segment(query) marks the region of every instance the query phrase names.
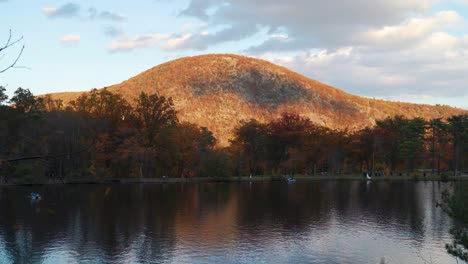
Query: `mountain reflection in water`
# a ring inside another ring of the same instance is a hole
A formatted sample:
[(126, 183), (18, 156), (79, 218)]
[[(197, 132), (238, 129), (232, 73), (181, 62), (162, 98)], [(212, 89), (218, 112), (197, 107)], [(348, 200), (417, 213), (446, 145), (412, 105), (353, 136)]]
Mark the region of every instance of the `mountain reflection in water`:
[[(213, 183), (100, 185), (80, 185), (25, 187), (0, 187), (0, 263), (185, 263), (417, 263), (424, 263), (424, 259), (439, 263), (457, 263), (445, 251), (444, 245), (452, 239), (448, 232), (452, 224), (450, 219), (435, 205), (447, 185), (436, 182), (297, 181), (293, 184), (278, 182)], [(42, 201), (33, 202), (27, 197), (32, 191), (42, 193)]]

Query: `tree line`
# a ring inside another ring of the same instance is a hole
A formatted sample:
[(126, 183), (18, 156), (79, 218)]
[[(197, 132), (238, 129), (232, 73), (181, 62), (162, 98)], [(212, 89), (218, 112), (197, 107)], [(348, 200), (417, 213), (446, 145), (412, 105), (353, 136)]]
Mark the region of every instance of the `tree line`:
[(30, 182), (47, 180), (135, 178), (170, 177), (221, 177), (257, 175), (302, 175), (356, 173), (366, 172), (375, 175), (417, 174), (420, 169), (435, 175), (449, 172), (456, 174), (466, 169), (468, 146), (468, 115), (453, 116), (445, 120), (437, 119), (427, 121), (419, 118), (413, 119), (397, 116), (377, 121), (375, 125), (357, 131), (335, 130), (318, 125), (295, 113), (286, 113), (271, 122), (263, 123), (253, 119), (240, 122), (235, 130), (228, 146), (220, 147), (212, 133), (206, 128), (178, 120), (172, 99), (157, 95), (143, 93), (131, 104), (122, 95), (113, 93), (105, 89), (91, 91), (66, 104), (49, 96), (36, 97), (27, 89), (18, 88), (10, 100), (5, 93), (5, 88), (0, 87), (0, 174), (4, 181), (19, 181)]
[(241, 174), (251, 173), (258, 174), (273, 173), (294, 174), (341, 173), (364, 172), (374, 175), (416, 175), (424, 173), (438, 175), (448, 171), (457, 174), (466, 169), (468, 146), (468, 115), (453, 116), (445, 120), (440, 118), (427, 121), (420, 118), (408, 119), (402, 116), (389, 117), (383, 120), (378, 120), (373, 127), (367, 127), (358, 131), (334, 130), (312, 123), (309, 119), (296, 114), (284, 113), (280, 118), (268, 123), (260, 123), (255, 120), (244, 122), (236, 129), (234, 139), (230, 147), (237, 149)]

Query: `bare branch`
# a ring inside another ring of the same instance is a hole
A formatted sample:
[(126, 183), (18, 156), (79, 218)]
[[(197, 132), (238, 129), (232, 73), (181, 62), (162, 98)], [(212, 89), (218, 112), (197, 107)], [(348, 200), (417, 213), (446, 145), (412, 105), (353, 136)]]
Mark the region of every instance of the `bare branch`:
[(0, 48), (0, 52), (1, 51), (7, 48), (8, 47), (11, 40), (12, 35), (11, 28), (9, 31), (9, 37), (6, 44), (5, 43), (4, 47)]
[[(94, 137), (91, 144), (89, 145), (85, 148), (77, 151), (64, 153), (56, 155), (42, 155), (26, 156), (14, 158), (0, 159), (0, 166), (2, 161), (5, 162), (14, 162), (28, 160), (42, 160), (55, 159), (65, 157), (69, 157), (86, 152), (90, 151), (95, 145), (98, 137)], [(19, 154), (21, 153), (16, 153)]]
[[(12, 32), (10, 28), (9, 33), (9, 35), (7, 41), (4, 45), (5, 46), (0, 47), (0, 52), (1, 52), (14, 45), (18, 43), (23, 40), (23, 36), (17, 39), (12, 41)], [(25, 46), (23, 45), (21, 48), (20, 52), (18, 54), (12, 64), (3, 69), (0, 69), (0, 73), (3, 73), (12, 68), (25, 68), (27, 67), (20, 66), (16, 66), (16, 65), (20, 58), (24, 50)], [(0, 59), (2, 59), (4, 58), (4, 54), (3, 53)]]
[(0, 70), (0, 73), (6, 72), (8, 69), (13, 68), (23, 68), (21, 67), (17, 67), (15, 66), (22, 54), (24, 50), (25, 46), (23, 45), (19, 53), (13, 63), (2, 70)]
[(26, 160), (49, 159), (54, 159), (64, 157), (70, 157), (81, 153), (86, 152), (92, 148), (91, 146), (88, 148), (73, 152), (56, 155), (48, 155), (28, 156), (16, 158), (6, 159), (3, 161), (9, 162), (22, 161)]
[(9, 35), (8, 39), (6, 43), (3, 47), (0, 47), (0, 52), (10, 47), (23, 40), (23, 36), (21, 36), (21, 37), (17, 39), (12, 42), (11, 43), (12, 36), (12, 32), (10, 28)]

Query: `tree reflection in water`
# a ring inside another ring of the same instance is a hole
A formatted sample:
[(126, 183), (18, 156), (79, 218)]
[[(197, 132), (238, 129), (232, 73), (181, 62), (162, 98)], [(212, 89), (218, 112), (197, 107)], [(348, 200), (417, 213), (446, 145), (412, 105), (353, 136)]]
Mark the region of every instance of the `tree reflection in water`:
[[(434, 204), (440, 197), (442, 188), (439, 183), (427, 182), (343, 182), (338, 181), (310, 182), (299, 181), (290, 185), (280, 182), (231, 183), (209, 183), (126, 185), (80, 185), (29, 187), (0, 187), (0, 262), (84, 262), (216, 262), (237, 263), (263, 260), (267, 262), (294, 262), (298, 261), (335, 263), (350, 262), (356, 263), (371, 262), (377, 263), (381, 259), (417, 263), (422, 261), (418, 256), (430, 253), (433, 260), (444, 263), (454, 261), (445, 251), (444, 244), (449, 241), (450, 219)], [(33, 189), (43, 194), (43, 200), (33, 205), (27, 197)]]

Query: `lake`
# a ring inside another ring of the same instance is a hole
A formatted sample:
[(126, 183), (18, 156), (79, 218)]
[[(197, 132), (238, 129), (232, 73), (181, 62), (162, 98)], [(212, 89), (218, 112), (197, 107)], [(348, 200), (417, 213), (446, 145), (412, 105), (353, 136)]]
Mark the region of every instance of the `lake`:
[[(449, 230), (452, 225), (451, 219), (435, 205), (444, 189), (448, 188), (448, 184), (436, 182), (388, 181), (298, 181), (294, 183), (278, 182), (204, 183), (86, 185), (40, 186), (16, 186), (0, 187), (0, 263), (249, 263), (426, 263), (456, 263), (455, 259), (446, 253), (444, 244), (451, 241)], [(27, 197), (32, 191), (42, 193), (42, 201), (33, 202)]]

